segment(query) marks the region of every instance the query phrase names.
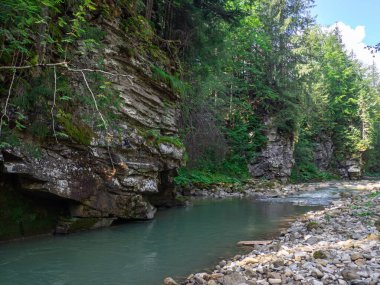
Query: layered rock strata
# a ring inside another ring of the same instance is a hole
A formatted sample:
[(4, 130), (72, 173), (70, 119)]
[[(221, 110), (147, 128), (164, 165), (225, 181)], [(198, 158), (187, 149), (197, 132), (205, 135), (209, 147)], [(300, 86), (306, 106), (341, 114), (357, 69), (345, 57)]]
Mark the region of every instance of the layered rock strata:
[[(79, 58), (76, 63), (69, 63), (79, 68), (93, 68), (97, 60), (104, 59), (102, 70), (123, 76), (104, 74), (110, 82), (111, 86), (119, 95), (122, 107), (118, 110), (113, 110), (111, 106), (108, 112), (115, 112), (118, 118), (109, 125), (107, 130), (94, 130), (94, 134), (89, 145), (80, 144), (71, 139), (48, 139), (38, 143), (40, 150), (37, 156), (21, 147), (2, 148), (0, 158), (3, 174), (12, 176), (18, 183), (20, 189), (32, 195), (42, 195), (51, 199), (64, 201), (69, 213), (68, 218), (96, 218), (89, 227), (106, 226), (116, 219), (152, 219), (156, 211), (155, 205), (165, 205), (171, 202), (175, 197), (172, 177), (183, 161), (184, 149), (176, 140), (177, 107), (178, 95), (165, 83), (153, 79), (150, 60), (138, 54), (133, 57), (124, 52), (130, 48), (128, 39), (118, 23), (102, 22), (101, 27), (107, 33), (104, 42), (106, 49), (92, 51)], [(72, 83), (83, 96), (91, 96), (77, 77), (62, 70), (73, 79)], [(65, 221), (59, 232), (69, 231), (69, 222)], [(83, 105), (74, 112), (82, 112)], [(61, 131), (62, 127), (57, 123), (56, 129)], [(23, 137), (22, 141), (29, 141), (29, 137)], [(160, 200), (161, 193), (165, 201)]]
[(294, 151), (294, 138), (281, 135), (278, 130), (273, 124), (271, 120), (267, 120), (265, 123), (266, 128), (266, 132), (265, 134), (268, 140), (266, 145), (257, 158), (248, 166), (250, 175), (255, 178), (276, 179), (286, 181), (290, 175), (295, 162), (293, 157)]

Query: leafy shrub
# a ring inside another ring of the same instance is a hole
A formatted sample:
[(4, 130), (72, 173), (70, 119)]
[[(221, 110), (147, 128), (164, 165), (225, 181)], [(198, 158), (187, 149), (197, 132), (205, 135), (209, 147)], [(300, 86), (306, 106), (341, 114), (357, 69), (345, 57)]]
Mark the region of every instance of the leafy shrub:
[(200, 186), (206, 186), (219, 183), (238, 183), (241, 181), (238, 179), (225, 174), (208, 172), (204, 170), (189, 170), (181, 168), (178, 176), (174, 178), (176, 185), (187, 185), (192, 184)]

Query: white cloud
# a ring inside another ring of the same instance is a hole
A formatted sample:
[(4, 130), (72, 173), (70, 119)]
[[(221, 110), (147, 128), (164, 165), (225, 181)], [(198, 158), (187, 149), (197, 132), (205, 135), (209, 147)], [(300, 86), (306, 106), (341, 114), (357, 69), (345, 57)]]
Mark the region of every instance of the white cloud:
[(336, 24), (332, 25), (328, 28), (331, 32), (336, 26), (339, 28), (342, 38), (343, 43), (346, 47), (347, 52), (349, 53), (353, 52), (356, 56), (357, 59), (369, 67), (373, 64), (373, 60), (375, 60), (375, 63), (378, 69), (380, 69), (380, 54), (377, 54), (374, 59), (373, 56), (369, 50), (365, 48), (367, 46), (364, 41), (366, 34), (365, 30), (365, 26), (358, 26), (354, 28), (342, 22), (337, 22)]

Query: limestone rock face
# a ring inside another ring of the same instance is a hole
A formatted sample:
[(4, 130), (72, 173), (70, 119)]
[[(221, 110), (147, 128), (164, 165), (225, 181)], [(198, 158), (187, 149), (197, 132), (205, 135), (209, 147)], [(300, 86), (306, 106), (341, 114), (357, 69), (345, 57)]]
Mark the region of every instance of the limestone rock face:
[(357, 156), (349, 158), (343, 161), (340, 161), (340, 163), (338, 167), (339, 174), (344, 178), (355, 180), (360, 179), (362, 176), (362, 159), (361, 155), (357, 155)]
[(285, 137), (280, 135), (276, 127), (273, 126), (271, 120), (267, 120), (265, 124), (267, 130), (266, 135), (268, 139), (266, 146), (260, 154), (249, 166), (249, 171), (252, 176), (256, 178), (276, 179), (285, 180), (290, 176), (292, 168), (294, 164), (294, 159), (293, 155), (294, 151), (294, 137)]
[[(37, 158), (21, 147), (2, 149), (0, 160), (3, 173), (17, 178), (20, 188), (32, 194), (65, 201), (72, 217), (89, 218), (152, 219), (157, 209), (149, 202), (150, 195), (157, 195), (169, 188), (171, 193), (165, 192), (165, 199), (174, 196), (171, 178), (165, 176), (172, 175), (182, 162), (185, 149), (176, 143), (170, 143), (177, 133), (177, 102), (179, 98), (166, 84), (153, 79), (149, 60), (137, 55), (132, 58), (125, 53), (128, 42), (118, 24), (108, 23), (102, 27), (106, 32), (105, 44), (107, 48), (92, 51), (90, 55), (80, 57), (76, 63), (70, 63), (79, 68), (93, 68), (97, 59), (104, 58), (104, 71), (121, 74), (129, 76), (111, 76), (107, 78), (122, 100), (121, 108), (118, 112), (118, 120), (111, 125), (107, 131), (96, 131), (89, 145), (76, 144), (73, 139), (59, 139), (58, 143), (53, 139), (46, 139), (40, 146), (40, 154)], [(148, 134), (154, 132), (154, 137)], [(160, 137), (165, 139), (160, 142)]]
[(331, 162), (332, 156), (333, 158), (334, 146), (331, 137), (324, 135), (325, 136), (320, 136), (315, 143), (314, 158), (315, 163), (318, 169), (324, 171), (328, 170), (329, 167)]

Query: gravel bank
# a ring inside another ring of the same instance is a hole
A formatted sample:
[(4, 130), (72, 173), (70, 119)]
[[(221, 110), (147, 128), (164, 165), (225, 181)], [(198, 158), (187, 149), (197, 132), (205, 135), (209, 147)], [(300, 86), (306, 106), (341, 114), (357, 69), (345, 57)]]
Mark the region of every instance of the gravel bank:
[[(334, 183), (334, 187), (343, 187), (361, 189), (367, 189), (343, 196), (341, 199), (334, 201), (332, 205), (321, 211), (310, 212), (297, 220), (278, 238), (267, 245), (256, 246), (252, 252), (246, 255), (238, 256), (231, 260), (220, 262), (212, 273), (198, 273), (190, 275), (186, 280), (179, 283), (185, 285), (211, 285), (300, 284), (320, 285), (325, 284), (380, 285), (380, 245), (379, 241), (380, 221), (380, 199), (379, 182), (365, 182), (344, 182)], [(308, 184), (302, 187), (288, 186), (288, 190), (281, 189), (280, 196), (299, 191), (309, 191), (330, 185)], [(177, 284), (170, 277), (164, 280), (165, 285)], [(276, 195), (277, 190), (263, 191), (266, 195)]]

